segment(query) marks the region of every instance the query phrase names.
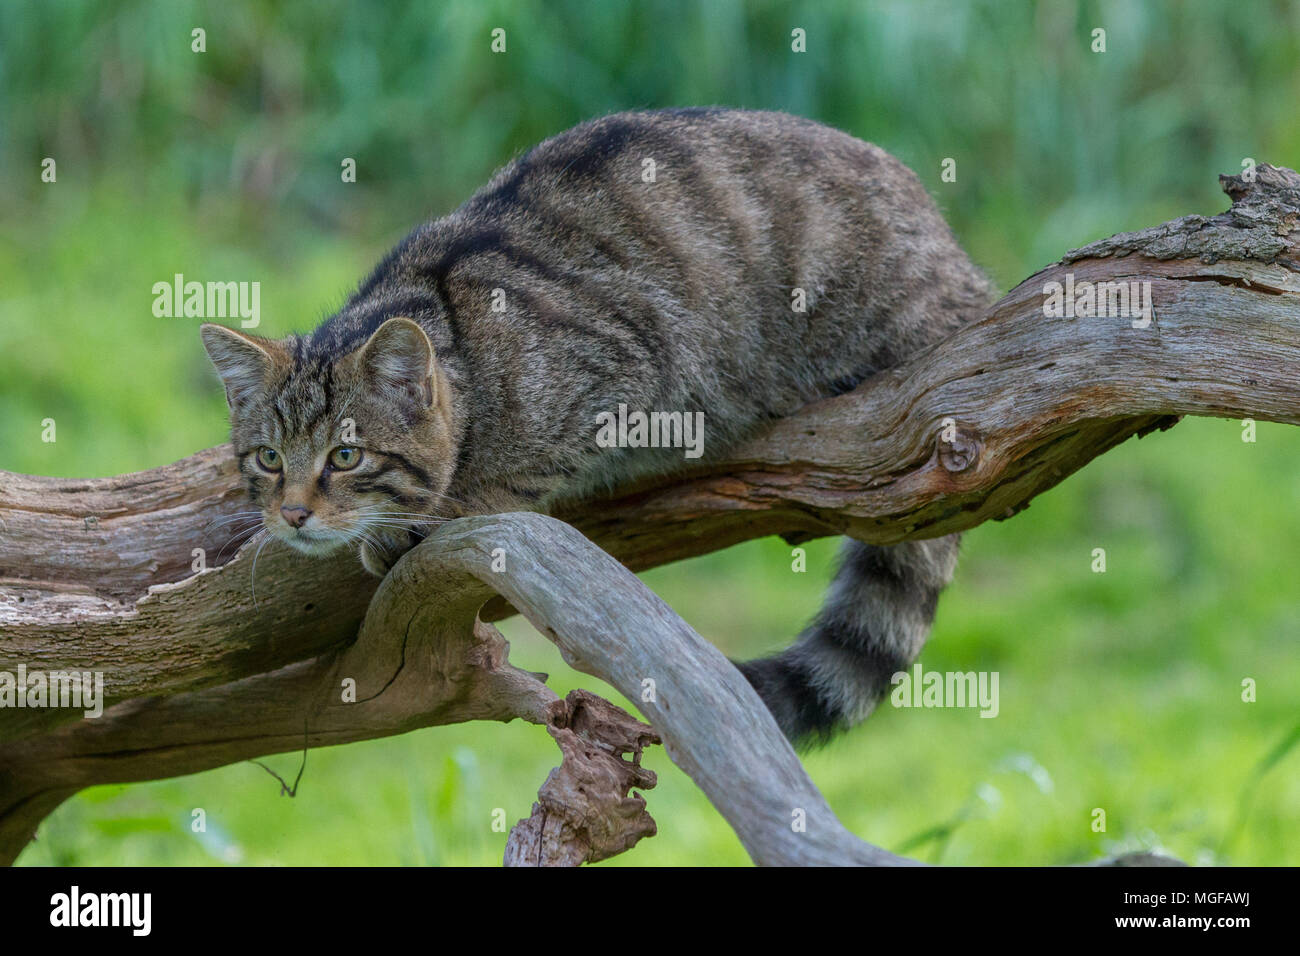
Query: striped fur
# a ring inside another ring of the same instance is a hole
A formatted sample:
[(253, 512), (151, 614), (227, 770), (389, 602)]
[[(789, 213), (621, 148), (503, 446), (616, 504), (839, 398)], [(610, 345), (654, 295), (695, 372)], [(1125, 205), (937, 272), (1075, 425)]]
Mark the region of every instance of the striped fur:
[[(386, 257), (339, 312), (310, 333), (274, 343), (216, 326), (204, 327), (204, 342), (228, 389), (234, 444), (253, 499), (275, 536), (311, 554), (354, 541), (370, 569), (381, 574), (435, 520), (460, 514), (549, 509), (558, 501), (683, 466), (681, 449), (602, 448), (596, 442), (598, 416), (625, 404), (632, 409), (705, 414), (705, 461), (772, 419), (847, 389), (946, 335), (981, 311), (991, 297), (987, 281), (970, 263), (913, 173), (878, 148), (811, 121), (780, 114), (715, 108), (616, 114), (581, 125), (539, 145), (509, 164), (455, 213), (416, 228)], [(925, 639), (938, 593), (951, 575), (957, 542), (947, 539), (886, 549), (850, 544), (825, 610), (791, 649), (743, 668), (792, 738), (814, 736), (865, 717), (894, 670), (909, 663)], [(330, 454), (342, 445), (361, 450), (359, 466), (332, 469)], [(261, 447), (275, 450), (279, 471), (263, 468)], [(791, 308), (797, 293), (806, 297), (806, 311)]]
[(821, 612), (791, 647), (772, 657), (738, 664), (791, 739), (803, 742), (824, 741), (837, 729), (846, 728), (866, 718), (891, 685), (892, 675), (907, 668), (919, 653), (929, 633), (940, 591), (950, 582), (956, 564), (959, 536), (954, 536), (882, 547), (849, 540), (843, 549), (841, 565)]

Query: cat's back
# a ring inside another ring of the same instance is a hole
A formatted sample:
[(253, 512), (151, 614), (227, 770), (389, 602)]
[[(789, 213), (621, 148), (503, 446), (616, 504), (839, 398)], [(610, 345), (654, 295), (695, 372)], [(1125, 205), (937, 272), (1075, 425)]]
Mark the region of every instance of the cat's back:
[(505, 167), (444, 224), (442, 240), (450, 251), (488, 249), (488, 273), (464, 272), (480, 285), (509, 264), (526, 302), (546, 313), (546, 302), (560, 301), (568, 314), (590, 312), (607, 338), (623, 344), (626, 331), (635, 357), (653, 362), (662, 374), (700, 382), (750, 380), (778, 413), (895, 362), (977, 314), (989, 300), (989, 284), (968, 260), (921, 183), (907, 167), (877, 146), (815, 121), (782, 113), (715, 108), (617, 113), (586, 122), (540, 144)]
[(503, 168), (447, 221), (446, 237), (481, 231), (485, 223), (548, 237), (564, 246), (578, 240), (615, 264), (636, 265), (638, 252), (652, 258), (656, 266), (716, 265), (716, 258), (752, 264), (801, 252), (833, 254), (839, 225), (840, 244), (847, 250), (864, 226), (910, 211), (942, 221), (913, 172), (878, 147), (823, 124), (784, 113), (717, 108), (692, 108), (618, 113), (585, 122), (539, 144)]
[(988, 300), (988, 284), (967, 259), (916, 176), (882, 149), (823, 124), (781, 113), (714, 108), (616, 113), (586, 122), (542, 142), (506, 165), (454, 213), (417, 229), (378, 268), (345, 311), (344, 323), (362, 333), (383, 313), (427, 294), (437, 313), (425, 320), (438, 351), (484, 381), (512, 381), (522, 389), (554, 384), (560, 371), (577, 408), (625, 400), (671, 407), (707, 407), (737, 428), (851, 386), (878, 369), (895, 363), (977, 313)]
[[(932, 276), (946, 262), (954, 287), (975, 285), (982, 302), (988, 288), (967, 260), (922, 184), (906, 166), (878, 147), (827, 125), (785, 113), (721, 108), (692, 108), (618, 113), (588, 121), (548, 139), (511, 162), (432, 232), (444, 265), (484, 254), (494, 268), (511, 263), (547, 282), (588, 275), (608, 286), (623, 282), (653, 290), (682, 314), (735, 313), (739, 305), (758, 306), (765, 316), (791, 318), (793, 289), (802, 289), (804, 317), (829, 318), (818, 302), (854, 305), (894, 303), (912, 276)], [(840, 315), (849, 322), (866, 317), (851, 311)], [(955, 297), (963, 306), (972, 288)]]
[(711, 180), (733, 176), (748, 176), (750, 187), (777, 190), (791, 186), (791, 172), (827, 184), (837, 180), (860, 184), (871, 179), (916, 182), (914, 175), (882, 149), (829, 126), (787, 113), (710, 107), (612, 113), (580, 124), (537, 144), (501, 169), (463, 208), (471, 214), (490, 208), (505, 212), (524, 196), (537, 199), (540, 192), (556, 188), (602, 201), (635, 196), (649, 202), (658, 194), (700, 190), (700, 199), (717, 201), (717, 192), (706, 192)]

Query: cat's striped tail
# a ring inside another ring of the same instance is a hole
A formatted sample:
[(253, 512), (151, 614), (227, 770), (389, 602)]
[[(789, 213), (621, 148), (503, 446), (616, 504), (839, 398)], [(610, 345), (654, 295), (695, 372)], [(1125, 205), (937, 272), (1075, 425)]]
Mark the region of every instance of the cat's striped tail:
[(775, 656), (737, 664), (793, 743), (824, 742), (836, 731), (862, 721), (891, 689), (891, 676), (910, 667), (928, 637), (940, 592), (951, 580), (956, 563), (959, 534), (941, 538), (905, 542), (885, 548), (849, 540), (842, 551), (842, 562), (820, 613), (792, 646)]

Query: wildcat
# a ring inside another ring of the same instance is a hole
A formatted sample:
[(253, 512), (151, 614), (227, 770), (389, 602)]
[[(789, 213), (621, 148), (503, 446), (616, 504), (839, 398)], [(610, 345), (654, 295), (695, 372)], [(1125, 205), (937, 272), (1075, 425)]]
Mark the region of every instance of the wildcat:
[[(201, 338), (227, 390), (235, 452), (251, 498), (272, 535), (311, 555), (356, 542), (366, 568), (379, 576), (437, 520), (460, 515), (550, 508), (557, 501), (682, 466), (681, 449), (599, 447), (597, 417), (627, 408), (705, 414), (705, 461), (768, 422), (818, 399), (843, 393), (976, 318), (992, 299), (988, 282), (964, 254), (916, 176), (881, 149), (818, 123), (779, 113), (710, 108), (623, 113), (596, 119), (547, 140), (510, 163), (450, 216), (419, 226), (394, 248), (337, 313), (312, 332), (274, 342), (206, 323)], [(825, 607), (791, 647), (773, 657), (738, 664), (792, 741), (815, 740), (863, 718), (925, 643), (940, 592), (955, 570), (956, 535), (883, 547), (848, 541)]]

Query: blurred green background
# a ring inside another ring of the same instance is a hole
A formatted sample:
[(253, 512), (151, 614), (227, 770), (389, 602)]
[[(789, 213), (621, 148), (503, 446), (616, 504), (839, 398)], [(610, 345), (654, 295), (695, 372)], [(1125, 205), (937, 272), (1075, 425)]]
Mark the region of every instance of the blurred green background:
[[(199, 345), (195, 320), (154, 318), (151, 285), (172, 276), (261, 282), (263, 333), (307, 329), (331, 311), (385, 250), (421, 218), (449, 212), (515, 152), (590, 116), (623, 108), (715, 104), (781, 109), (826, 121), (891, 150), (921, 175), (973, 257), (1006, 289), (1072, 247), (1118, 231), (1226, 207), (1215, 178), (1251, 159), (1295, 167), (1300, 159), (1300, 6), (1220, 3), (527, 2), (24, 2), (0, 4), (0, 469), (56, 475), (103, 475), (157, 466), (225, 439), (224, 399)], [(990, 721), (969, 710), (884, 710), (805, 761), (848, 827), (890, 849), (955, 864), (1063, 864), (1129, 848), (1162, 847), (1193, 863), (1300, 863), (1296, 543), (1300, 538), (1300, 431), (1266, 424), (1245, 444), (1240, 422), (1196, 420), (1112, 451), (1010, 521), (973, 530), (922, 662), (927, 669), (999, 670), (1002, 713)], [(558, 753), (542, 729), (517, 723), (439, 728), (310, 754), (298, 797), (288, 800), (264, 770), (247, 763), (187, 778), (86, 792), (56, 811), (20, 863), (495, 864), (506, 836), (491, 827), (494, 808), (522, 818)], [(815, 610), (832, 569), (835, 542), (810, 544), (807, 573), (792, 573), (790, 548), (770, 539), (644, 575), (701, 633), (735, 657), (783, 647)], [(738, 864), (748, 860), (728, 826), (660, 750), (647, 757), (662, 783), (647, 796), (661, 832), (613, 864)], [(517, 664), (551, 672), (555, 689), (610, 690), (565, 668), (549, 644), (515, 621), (507, 626)], [(291, 780), (299, 757), (285, 754), (267, 762)], [(42, 158), (57, 159), (57, 183), (40, 182)], [(489, 52), (492, 28), (506, 29), (506, 53)], [(791, 53), (792, 28), (807, 30), (807, 53)], [(1107, 549), (1107, 573), (1090, 572), (1094, 547)], [(190, 832), (191, 809), (206, 810), (207, 833)], [(57, 419), (57, 443), (39, 440), (45, 417)], [(340, 181), (343, 158), (357, 160), (357, 183)], [(943, 158), (957, 159), (956, 183), (940, 181)], [(1258, 681), (1258, 702), (1241, 701), (1242, 679)], [(206, 53), (191, 52), (193, 28), (206, 29)], [(1106, 810), (1107, 832), (1092, 832), (1092, 809)], [(1106, 29), (1106, 52), (1090, 51), (1095, 27)]]

